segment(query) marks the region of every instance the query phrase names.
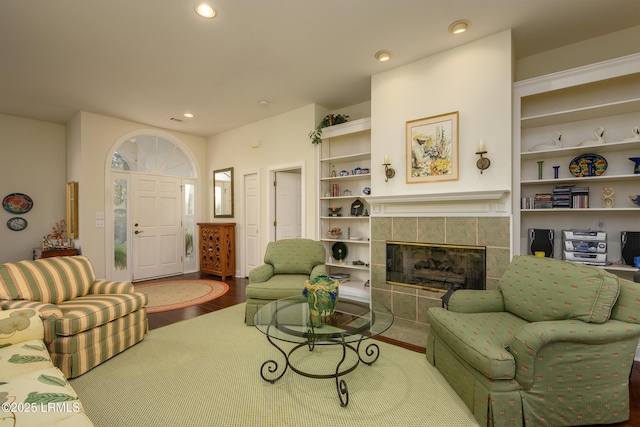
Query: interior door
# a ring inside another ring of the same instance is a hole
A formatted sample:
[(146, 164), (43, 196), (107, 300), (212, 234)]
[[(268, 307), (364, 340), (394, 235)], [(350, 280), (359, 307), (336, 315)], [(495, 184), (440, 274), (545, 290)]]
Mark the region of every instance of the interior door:
[(244, 204), (245, 208), (244, 217), (244, 224), (245, 236), (244, 240), (245, 258), (245, 273), (247, 277), (252, 269), (262, 264), (262, 260), (260, 256), (260, 240), (259, 236), (260, 214), (260, 204), (259, 179), (257, 173), (244, 175)]
[(182, 274), (182, 262), (181, 251), (183, 234), (181, 223), (181, 197), (180, 178), (164, 176), (142, 175), (133, 175), (132, 215), (133, 231), (133, 280), (138, 281), (158, 277)]
[(291, 238), (298, 238), (302, 236), (301, 189), (301, 169), (276, 172), (275, 205), (276, 205), (275, 216), (276, 220), (275, 229), (275, 240), (279, 240)]

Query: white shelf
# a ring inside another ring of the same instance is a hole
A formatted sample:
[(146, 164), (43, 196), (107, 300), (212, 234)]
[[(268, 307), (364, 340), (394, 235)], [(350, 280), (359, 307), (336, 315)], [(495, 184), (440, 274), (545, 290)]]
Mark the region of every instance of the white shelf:
[(601, 145), (569, 147), (552, 150), (530, 151), (522, 152), (521, 155), (522, 160), (534, 160), (560, 157), (565, 156), (577, 155), (595, 152), (599, 153), (615, 152), (633, 150), (640, 150), (640, 140), (636, 141), (626, 142), (614, 142), (602, 144)]
[[(370, 288), (363, 285), (371, 280), (371, 270), (369, 266), (353, 265), (352, 262), (358, 260), (365, 262), (371, 259), (371, 222), (368, 216), (350, 216), (350, 206), (357, 198), (362, 201), (366, 210), (370, 207), (365, 201), (367, 196), (362, 193), (362, 188), (371, 186), (371, 173), (353, 175), (351, 171), (356, 168), (366, 168), (371, 170), (371, 144), (370, 140), (371, 118), (366, 118), (328, 127), (322, 130), (323, 143), (318, 145), (318, 214), (319, 222), (318, 226), (319, 240), (323, 243), (328, 255), (332, 255), (331, 247), (338, 242), (347, 246), (349, 255), (342, 264), (335, 261), (325, 263), (327, 273), (350, 272), (350, 280), (340, 285), (340, 295), (348, 296), (370, 301), (371, 297)], [(324, 196), (331, 193), (335, 184), (342, 190), (351, 188), (351, 196)], [(329, 237), (328, 230), (337, 226), (343, 228), (343, 236), (337, 240)], [(343, 216), (328, 216), (330, 206), (341, 206)], [(343, 176), (329, 176), (334, 171), (339, 174), (340, 170), (345, 170), (350, 174)], [(362, 237), (361, 241), (348, 238), (347, 226), (353, 236)]]
[(362, 244), (366, 245), (370, 244), (370, 241), (366, 239), (357, 240), (347, 239), (338, 239), (324, 238), (319, 240), (326, 242), (339, 242), (355, 244)]
[(322, 129), (322, 140), (363, 131), (370, 130), (371, 128), (371, 118), (369, 117), (348, 122), (328, 127)]
[(529, 180), (520, 181), (522, 186), (531, 186), (543, 184), (583, 184), (587, 185), (591, 184), (595, 181), (599, 182), (608, 181), (615, 181), (640, 180), (640, 174), (622, 174), (618, 175), (605, 175), (590, 177), (583, 177), (565, 178), (551, 179)]
[[(622, 141), (625, 137), (622, 132), (639, 125), (640, 101), (640, 53), (514, 83), (514, 115), (513, 119), (514, 137), (513, 163), (514, 167), (513, 198), (514, 225), (512, 242), (514, 254), (528, 253), (528, 228), (554, 229), (556, 251), (560, 244), (559, 231), (570, 229), (593, 229), (602, 225), (607, 233), (607, 251), (610, 258), (621, 259), (621, 231), (640, 230), (640, 209), (628, 199), (628, 195), (640, 193), (640, 174), (633, 174), (631, 165), (626, 158), (640, 156), (640, 140)], [(557, 185), (589, 186), (593, 190), (590, 199), (592, 208), (520, 209), (521, 199), (544, 189), (549, 193)], [(594, 122), (606, 127), (619, 140), (591, 146), (574, 146), (538, 151), (523, 151), (529, 147), (537, 145), (552, 131), (563, 131), (563, 143), (584, 139), (584, 128), (594, 129)], [(572, 158), (588, 153), (596, 153), (607, 157), (608, 167), (604, 175), (589, 177), (572, 177), (566, 168)], [(562, 165), (565, 175), (557, 179), (531, 179), (537, 176), (536, 160)], [(615, 208), (601, 208), (600, 186), (612, 187), (616, 190)], [(637, 271), (634, 267), (616, 264), (600, 267), (621, 275)]]
[(369, 174), (365, 174), (349, 175), (343, 176), (327, 177), (321, 178), (321, 181), (347, 181), (360, 179), (365, 178), (370, 179), (370, 172)]
[(554, 213), (565, 212), (580, 213), (603, 212), (622, 212), (637, 211), (640, 215), (640, 207), (636, 208), (630, 207), (628, 208), (560, 208), (538, 209), (521, 209), (520, 211), (523, 213)]
[(570, 122), (580, 121), (597, 118), (624, 114), (636, 112), (640, 109), (640, 97), (626, 100), (589, 106), (580, 108), (527, 117), (521, 118), (521, 125), (523, 129), (560, 124)]
[(360, 220), (365, 219), (367, 220), (371, 217), (367, 216), (343, 216), (339, 217), (333, 216), (321, 216), (320, 219), (329, 220), (343, 219), (354, 220)]
[(330, 263), (328, 262), (324, 265), (332, 267), (336, 267), (354, 270), (358, 270), (367, 271), (369, 270), (369, 266), (355, 265), (347, 263), (339, 264), (341, 263), (332, 262)]
[(348, 155), (339, 156), (331, 157), (320, 159), (321, 162), (342, 163), (354, 161), (369, 160), (371, 159), (371, 152), (365, 152), (363, 153), (359, 153)]

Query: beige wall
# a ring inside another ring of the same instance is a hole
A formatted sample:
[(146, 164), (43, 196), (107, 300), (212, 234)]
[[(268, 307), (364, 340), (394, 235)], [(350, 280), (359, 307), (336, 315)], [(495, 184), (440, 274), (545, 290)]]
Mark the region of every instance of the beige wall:
[[(0, 210), (0, 263), (11, 262), (33, 258), (33, 247), (41, 247), (43, 236), (51, 232), (51, 227), (66, 216), (65, 201), (66, 194), (65, 145), (65, 127), (61, 125), (0, 114), (0, 151), (1, 155), (0, 180), (0, 200), (10, 193), (24, 193), (33, 199), (33, 209), (25, 214), (17, 215), (12, 214), (3, 209)], [(9, 219), (16, 216), (23, 217), (28, 223), (26, 230), (17, 232), (8, 229), (6, 224)]]
[(630, 28), (572, 44), (520, 59), (516, 63), (516, 70), (515, 81), (518, 81), (543, 75), (599, 62), (640, 52), (640, 26)]
[[(511, 80), (512, 65), (511, 32), (505, 31), (497, 34), (384, 73), (374, 75), (372, 81), (372, 165), (381, 164), (385, 153), (390, 154), (392, 165), (396, 171), (396, 177), (385, 183), (382, 167), (372, 167), (372, 192), (373, 196), (407, 195), (478, 190), (511, 189)], [(406, 184), (406, 121), (414, 120), (454, 112), (459, 111), (459, 180), (453, 181), (412, 184)], [(476, 142), (481, 138), (486, 140), (488, 155), (493, 165), (481, 175), (477, 167)]]
[[(212, 170), (234, 167), (234, 178), (235, 214), (233, 219), (226, 218), (217, 220), (223, 222), (236, 222), (236, 250), (237, 268), (241, 269), (244, 231), (243, 226), (244, 216), (243, 209), (244, 205), (243, 174), (256, 171), (259, 175), (261, 184), (261, 196), (260, 205), (261, 221), (260, 238), (262, 255), (269, 240), (269, 234), (272, 227), (269, 223), (269, 212), (270, 206), (268, 198), (271, 182), (269, 170), (303, 165), (304, 172), (305, 222), (305, 227), (302, 231), (303, 237), (314, 238), (317, 224), (316, 185), (316, 147), (311, 144), (308, 134), (315, 126), (317, 114), (324, 114), (317, 105), (311, 105), (211, 137), (207, 141), (207, 151), (206, 180), (209, 196), (207, 219), (214, 222), (212, 206)], [(260, 146), (256, 148), (250, 147), (253, 141), (259, 141)]]
[[(68, 145), (73, 152), (68, 153), (69, 175), (79, 182), (79, 243), (82, 253), (90, 258), (98, 278), (105, 278), (105, 228), (95, 228), (95, 212), (105, 212), (105, 168), (109, 154), (115, 143), (126, 134), (143, 129), (168, 133), (182, 142), (191, 152), (192, 157), (197, 160), (197, 166), (201, 175), (206, 169), (205, 159), (206, 145), (204, 138), (157, 128), (136, 123), (85, 112), (80, 112), (68, 125), (69, 140)], [(206, 188), (200, 188), (200, 218), (204, 217), (207, 197)]]

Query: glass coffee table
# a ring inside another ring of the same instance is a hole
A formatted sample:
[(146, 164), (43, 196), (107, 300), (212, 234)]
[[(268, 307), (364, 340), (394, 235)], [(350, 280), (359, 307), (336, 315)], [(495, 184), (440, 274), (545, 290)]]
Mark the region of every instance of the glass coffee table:
[[(280, 379), (289, 368), (298, 374), (306, 377), (322, 379), (334, 378), (341, 406), (346, 407), (349, 402), (349, 392), (345, 381), (341, 377), (354, 370), (361, 362), (371, 366), (378, 358), (380, 354), (379, 345), (368, 340), (385, 332), (393, 324), (394, 316), (388, 308), (374, 301), (365, 301), (339, 296), (335, 311), (331, 317), (324, 319), (322, 326), (315, 328), (310, 320), (309, 306), (306, 299), (302, 295), (273, 301), (260, 308), (254, 315), (254, 323), (257, 329), (266, 335), (268, 340), (284, 357), (283, 367), (279, 369), (280, 365), (273, 359), (265, 361), (262, 365), (260, 375), (267, 382), (274, 383)], [(324, 373), (312, 373), (292, 364), (292, 354), (301, 349), (313, 352), (316, 346), (340, 346), (342, 350), (342, 358), (338, 361), (335, 371)], [(278, 342), (294, 343), (293, 347), (287, 351)], [(347, 352), (353, 352), (356, 356), (347, 360)]]

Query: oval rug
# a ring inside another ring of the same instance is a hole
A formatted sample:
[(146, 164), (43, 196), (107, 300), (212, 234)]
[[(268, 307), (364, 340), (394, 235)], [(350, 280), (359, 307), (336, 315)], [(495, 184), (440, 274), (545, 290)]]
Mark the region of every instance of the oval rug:
[(214, 299), (223, 295), (229, 290), (229, 286), (225, 283), (213, 280), (181, 280), (177, 281), (166, 281), (154, 283), (142, 284), (134, 284), (135, 291), (147, 294), (148, 298), (147, 313), (154, 313), (174, 310), (200, 304)]

